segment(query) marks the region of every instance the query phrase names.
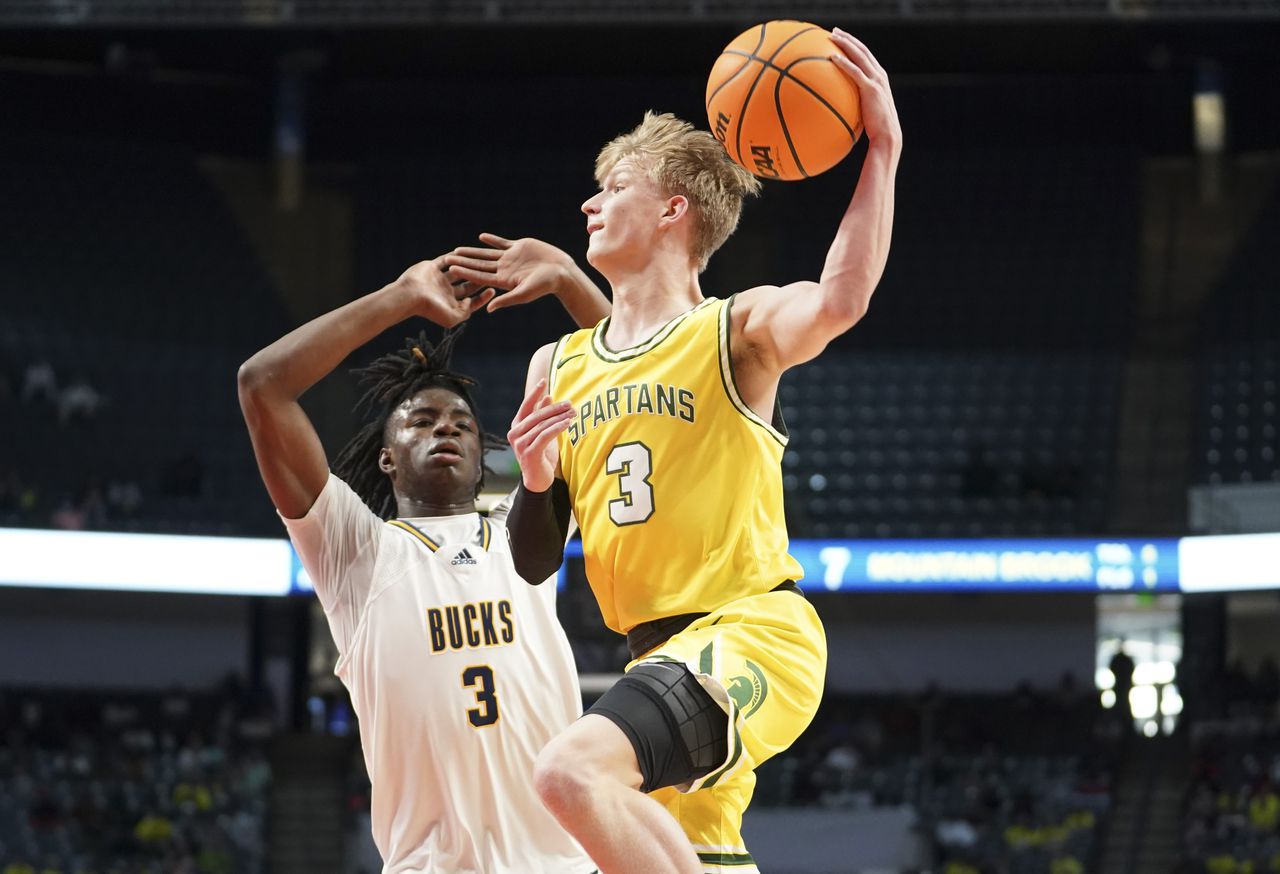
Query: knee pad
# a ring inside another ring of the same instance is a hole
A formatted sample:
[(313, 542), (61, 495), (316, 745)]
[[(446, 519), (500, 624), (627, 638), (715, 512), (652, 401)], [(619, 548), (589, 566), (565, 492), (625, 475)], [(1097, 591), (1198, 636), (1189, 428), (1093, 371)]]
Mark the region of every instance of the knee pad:
[(728, 755), (728, 718), (726, 713), (703, 688), (686, 666), (673, 662), (647, 662), (632, 668), (587, 711), (604, 716), (616, 724), (631, 741), (643, 779), (641, 790), (647, 793), (660, 788), (685, 784), (706, 775), (724, 763)]

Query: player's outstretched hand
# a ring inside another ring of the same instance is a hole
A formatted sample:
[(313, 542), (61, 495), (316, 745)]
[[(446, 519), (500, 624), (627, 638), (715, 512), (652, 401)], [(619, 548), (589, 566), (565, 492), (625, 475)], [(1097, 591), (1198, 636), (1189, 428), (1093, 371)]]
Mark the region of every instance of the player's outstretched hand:
[(431, 260), (420, 262), (411, 266), (398, 278), (397, 283), (414, 297), (418, 314), (446, 328), (451, 327), (467, 319), (470, 315), (493, 299), (495, 292), (481, 285), (461, 280), (456, 286), (445, 270), (444, 255)]
[(450, 279), (506, 292), (487, 302), (489, 313), (508, 306), (527, 303), (560, 290), (565, 285), (565, 277), (574, 264), (569, 255), (555, 246), (534, 238), (511, 240), (489, 233), (482, 233), (479, 239), (488, 248), (466, 246), (457, 248), (444, 257)]
[(839, 50), (831, 55), (832, 60), (854, 83), (859, 91), (862, 121), (866, 135), (871, 142), (884, 138), (890, 138), (895, 144), (901, 141), (901, 129), (887, 73), (865, 45), (859, 40), (839, 28), (834, 28), (831, 39)]
[(559, 451), (555, 438), (568, 428), (574, 417), (572, 404), (565, 402), (553, 402), (546, 390), (547, 381), (545, 377), (538, 381), (526, 396), (513, 421), (507, 437), (519, 463), (525, 488), (532, 492), (543, 492), (550, 488), (553, 482), (559, 457)]

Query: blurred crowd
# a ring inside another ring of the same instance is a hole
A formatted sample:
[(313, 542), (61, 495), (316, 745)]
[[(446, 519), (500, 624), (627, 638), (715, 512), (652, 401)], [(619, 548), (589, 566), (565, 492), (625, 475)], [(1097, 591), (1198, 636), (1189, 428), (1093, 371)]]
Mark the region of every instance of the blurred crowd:
[(1193, 750), (1191, 777), (1184, 814), (1184, 848), (1189, 870), (1209, 874), (1273, 874), (1280, 871), (1280, 741), (1280, 721), (1273, 715), (1240, 715), (1197, 725), (1192, 738)]
[(271, 773), (264, 745), (272, 733), (272, 721), (232, 683), (216, 692), (192, 693), (176, 690), (164, 694), (4, 690), (0, 699), (0, 874), (257, 874), (265, 869), (265, 817)]
[[(135, 478), (87, 475), (75, 487), (57, 483), (59, 477), (49, 475), (52, 469), (65, 467), (68, 459), (49, 457), (46, 463), (0, 467), (0, 527), (43, 527), (67, 530), (103, 530), (126, 526), (137, 517), (143, 502), (143, 491)], [(60, 372), (51, 361), (43, 358), (19, 366), (6, 359), (0, 360), (0, 413), (10, 428), (21, 428), (24, 433), (13, 438), (33, 437), (33, 430), (53, 425), (64, 432), (90, 427), (110, 400), (81, 373)]]

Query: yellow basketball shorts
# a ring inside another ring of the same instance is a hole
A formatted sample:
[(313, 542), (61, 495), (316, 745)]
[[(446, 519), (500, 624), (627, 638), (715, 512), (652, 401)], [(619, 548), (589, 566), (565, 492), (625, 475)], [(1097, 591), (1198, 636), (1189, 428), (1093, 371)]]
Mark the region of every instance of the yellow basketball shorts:
[(658, 789), (651, 796), (663, 804), (682, 826), (708, 872), (748, 873), (758, 871), (741, 838), (741, 821), (755, 786), (754, 768), (792, 744), (811, 722), (820, 701), (826, 673), (827, 649), (824, 629), (812, 604), (794, 592), (784, 590), (747, 597), (730, 603), (695, 622), (653, 650), (628, 665), (628, 669), (651, 661), (675, 661), (685, 664), (728, 715), (728, 755), (722, 766), (688, 785)]

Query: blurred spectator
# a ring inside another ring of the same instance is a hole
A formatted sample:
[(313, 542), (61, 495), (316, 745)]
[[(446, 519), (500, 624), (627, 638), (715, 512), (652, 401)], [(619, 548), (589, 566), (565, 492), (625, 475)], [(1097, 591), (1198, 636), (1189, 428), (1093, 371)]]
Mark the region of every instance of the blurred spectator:
[(150, 811), (138, 822), (134, 829), (134, 834), (139, 843), (144, 847), (153, 848), (166, 844), (172, 839), (174, 830), (172, 822), (154, 811)]
[(53, 528), (68, 531), (81, 531), (86, 527), (86, 514), (78, 503), (69, 498), (64, 498), (50, 518), (50, 524)]
[(1267, 834), (1274, 833), (1280, 825), (1280, 800), (1269, 780), (1264, 779), (1255, 789), (1249, 802), (1248, 811), (1250, 824), (1255, 832)]
[(58, 399), (58, 392), (55, 372), (51, 363), (46, 360), (39, 360), (28, 365), (25, 371), (21, 399), (23, 403), (29, 403), (34, 400), (42, 400), (50, 406), (56, 406)]
[(1125, 650), (1126, 639), (1121, 638), (1118, 643), (1116, 652), (1109, 663), (1109, 668), (1114, 676), (1115, 708), (1125, 721), (1126, 732), (1131, 729), (1133, 719), (1130, 702), (1130, 695), (1133, 685), (1133, 675), (1135, 668), (1135, 663)]
[(107, 507), (112, 516), (122, 519), (132, 519), (137, 515), (142, 503), (142, 493), (138, 484), (132, 479), (113, 480), (108, 483), (106, 494)]
[(854, 806), (855, 802), (864, 794), (853, 790), (854, 780), (860, 761), (857, 751), (851, 745), (841, 744), (831, 748), (827, 753), (814, 776), (815, 782), (822, 788), (820, 799), (825, 807), (845, 807)]
[(103, 396), (81, 376), (77, 376), (72, 382), (62, 389), (58, 396), (58, 418), (60, 424), (67, 425), (77, 418), (90, 419), (94, 418), (105, 401)]
[(79, 497), (79, 506), (85, 517), (85, 526), (90, 529), (102, 529), (107, 527), (108, 519), (107, 502), (100, 480), (96, 477), (92, 477), (84, 486)]

